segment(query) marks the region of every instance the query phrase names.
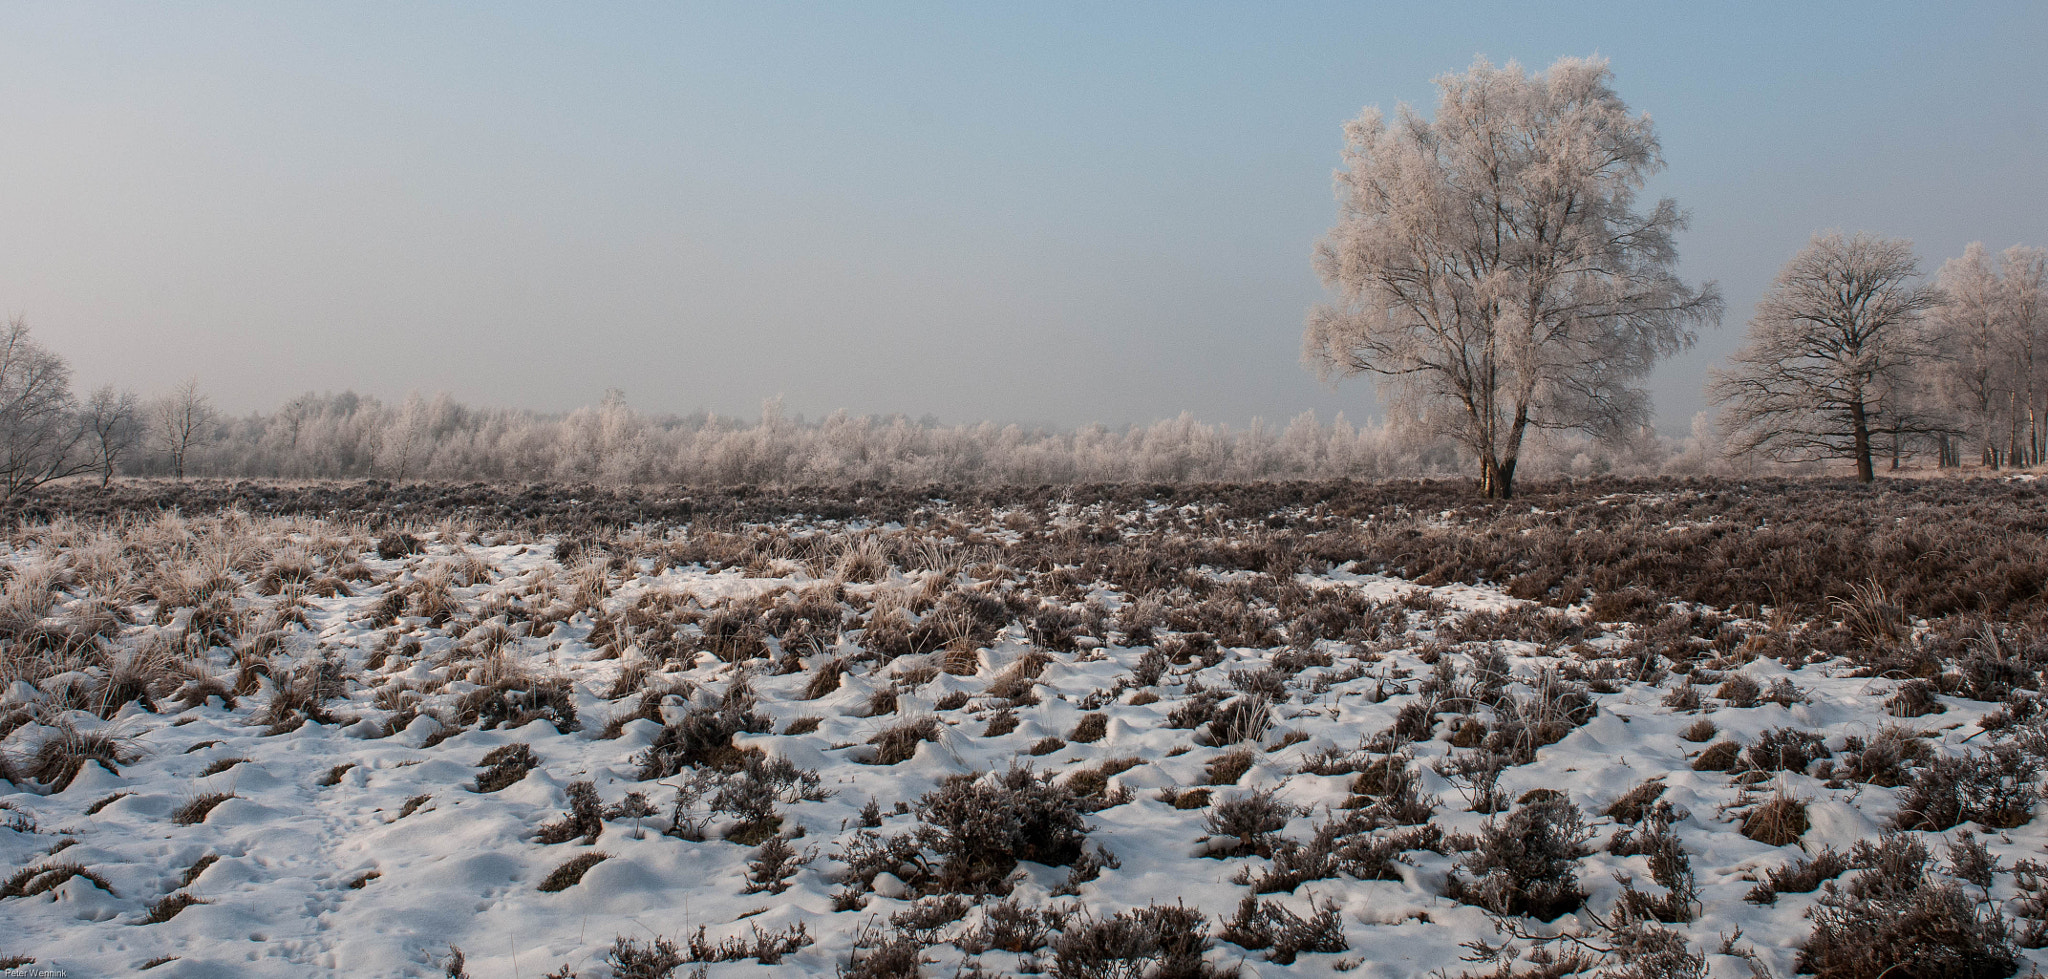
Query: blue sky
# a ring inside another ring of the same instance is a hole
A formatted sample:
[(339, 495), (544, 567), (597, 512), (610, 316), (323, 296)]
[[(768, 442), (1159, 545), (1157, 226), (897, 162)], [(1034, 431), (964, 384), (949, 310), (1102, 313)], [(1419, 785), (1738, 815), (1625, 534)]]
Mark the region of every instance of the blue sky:
[(0, 304), (74, 362), (80, 384), (116, 383), (151, 394), (193, 375), (226, 409), (264, 409), (299, 391), (349, 388), (386, 397), (444, 390), (473, 403), (566, 410), (618, 386), (642, 409), (753, 414), (773, 394), (809, 417), (837, 408), (946, 419), (1121, 424), (1191, 412), (1219, 422), (1373, 410), (1368, 384), (1319, 385), (1298, 363), (1302, 314), (1323, 296), (1308, 256), (1336, 215), (1330, 187), (1344, 123), (1366, 105), (1433, 104), (1432, 78), (1484, 57), (1542, 68), (1561, 55), (1605, 55), (1624, 99), (1656, 120), (1669, 167), (1650, 187), (1694, 214), (1680, 245), (1685, 277), (1718, 280), (1730, 302), (1726, 322), (1653, 378), (1661, 426), (1680, 433), (1700, 408), (1704, 371), (1729, 353), (1772, 274), (1815, 230), (1836, 227), (1912, 237), (1929, 272), (1969, 242), (2048, 244), (2047, 5), (1311, 4), (127, 5), (0, 4)]

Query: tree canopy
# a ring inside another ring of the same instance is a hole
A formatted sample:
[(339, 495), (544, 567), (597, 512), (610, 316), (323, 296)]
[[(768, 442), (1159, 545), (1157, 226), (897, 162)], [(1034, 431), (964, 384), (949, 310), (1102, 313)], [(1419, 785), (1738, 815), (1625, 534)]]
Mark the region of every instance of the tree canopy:
[(1310, 312), (1303, 356), (1321, 377), (1373, 374), (1394, 418), (1428, 433), (1452, 438), (1478, 457), (1480, 488), (1489, 497), (1511, 496), (1515, 468), (1530, 428), (1575, 429), (1599, 435), (1618, 434), (1648, 422), (1648, 393), (1636, 386), (1658, 359), (1690, 345), (1697, 325), (1718, 322), (1722, 303), (1712, 283), (1693, 289), (1677, 279), (1675, 235), (1686, 219), (1670, 198), (1639, 211), (1636, 193), (1664, 163), (1649, 117), (1632, 114), (1610, 85), (1612, 77), (1605, 60), (1565, 58), (1539, 74), (1480, 60), (1467, 72), (1437, 78), (1440, 97), (1433, 120), (1403, 104), (1391, 124), (1374, 108), (1346, 126), (1345, 168), (1335, 174), (1341, 219), (1316, 248), (1315, 267), (1337, 299)]

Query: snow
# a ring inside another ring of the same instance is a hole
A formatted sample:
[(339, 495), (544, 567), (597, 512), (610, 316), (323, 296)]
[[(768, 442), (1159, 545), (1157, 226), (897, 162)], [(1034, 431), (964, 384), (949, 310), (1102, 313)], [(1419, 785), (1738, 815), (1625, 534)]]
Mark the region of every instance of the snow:
[[(885, 872), (861, 911), (834, 911), (839, 852), (869, 801), (911, 804), (951, 775), (1023, 764), (1063, 773), (1123, 757), (1140, 763), (1111, 778), (1132, 800), (1090, 815), (1090, 839), (1121, 861), (1072, 897), (1053, 897), (1066, 871), (1026, 865), (1014, 893), (1026, 904), (1082, 903), (1096, 914), (1180, 900), (1221, 922), (1248, 891), (1231, 878), (1262, 858), (1204, 858), (1202, 810), (1178, 810), (1158, 797), (1160, 788), (1201, 786), (1208, 763), (1230, 750), (1164, 724), (1187, 680), (1228, 690), (1230, 672), (1264, 664), (1276, 650), (1231, 649), (1220, 664), (1162, 681), (1160, 701), (1133, 705), (1129, 691), (1095, 708), (1109, 715), (1104, 737), (1033, 758), (1031, 744), (1073, 731), (1088, 699), (1130, 673), (1146, 649), (1113, 645), (1056, 654), (1013, 733), (987, 738), (987, 683), (1029, 649), (1015, 625), (984, 650), (975, 676), (941, 674), (900, 698), (896, 714), (863, 716), (890, 676), (855, 672), (823, 699), (800, 700), (807, 673), (750, 677), (774, 733), (817, 717), (813, 732), (742, 734), (734, 743), (821, 773), (827, 799), (783, 805), (782, 833), (813, 855), (781, 894), (742, 892), (753, 847), (716, 838), (698, 842), (662, 835), (675, 779), (641, 783), (635, 759), (661, 729), (644, 718), (603, 739), (604, 720), (633, 706), (600, 698), (624, 667), (585, 642), (587, 615), (513, 646), (531, 668), (572, 681), (583, 730), (563, 734), (542, 719), (515, 730), (467, 730), (423, 748), (442, 725), (424, 716), (389, 738), (380, 734), (377, 686), (449, 680), (449, 637), (433, 636), (412, 660), (365, 666), (378, 638), (365, 617), (387, 585), (349, 597), (313, 598), (293, 649), (340, 654), (355, 682), (328, 708), (339, 720), (272, 736), (249, 718), (261, 696), (153, 713), (133, 703), (107, 721), (82, 710), (48, 714), (8, 735), (5, 748), (25, 755), (59, 722), (132, 740), (142, 756), (116, 773), (91, 763), (61, 792), (15, 783), (0, 801), (35, 820), (35, 832), (0, 829), (0, 856), (9, 870), (64, 859), (106, 877), (111, 893), (79, 877), (41, 895), (0, 899), (0, 950), (73, 975), (125, 975), (168, 955), (151, 977), (439, 976), (452, 946), (463, 949), (472, 976), (538, 976), (562, 964), (594, 977), (614, 936), (684, 940), (702, 926), (713, 940), (804, 925), (815, 942), (771, 966), (745, 961), (710, 964), (711, 977), (834, 975), (863, 926), (909, 907), (910, 885)], [(1811, 800), (1805, 850), (1875, 838), (1896, 808), (1897, 790), (1864, 785), (1834, 790), (1802, 774), (1744, 788), (1722, 773), (1692, 771), (1682, 730), (1703, 718), (1744, 743), (1788, 724), (1822, 733), (1833, 747), (1893, 723), (1926, 732), (1940, 751), (1960, 751), (1990, 705), (1943, 697), (1947, 712), (1912, 720), (1883, 715), (1893, 681), (1850, 677), (1838, 663), (1792, 670), (1761, 660), (1742, 667), (1763, 685), (1789, 677), (1808, 702), (1681, 713), (1660, 705), (1666, 688), (1635, 682), (1595, 696), (1597, 715), (1499, 781), (1510, 800), (1540, 788), (1564, 791), (1597, 827), (1596, 851), (1580, 863), (1594, 912), (1613, 904), (1620, 874), (1647, 881), (1647, 860), (1598, 850), (1615, 826), (1597, 812), (1644, 778), (1662, 777), (1701, 885), (1702, 917), (1674, 927), (1710, 954), (1737, 929), (1774, 971), (1789, 974), (1814, 895), (1790, 893), (1768, 908), (1742, 901), (1760, 873), (1801, 853), (1745, 839), (1729, 810), (1772, 790)], [(1392, 977), (1468, 969), (1463, 943), (1499, 938), (1485, 913), (1442, 896), (1454, 857), (1409, 852), (1398, 881), (1313, 880), (1291, 895), (1264, 895), (1301, 911), (1325, 900), (1340, 908), (1348, 952), (1306, 954), (1286, 968), (1220, 943), (1210, 957), (1243, 965), (1245, 975)], [(1430, 668), (1420, 644), (1383, 641), (1367, 672), (1312, 694), (1300, 683), (1238, 785), (1216, 787), (1217, 801), (1268, 787), (1304, 810), (1285, 831), (1299, 840), (1346, 799), (1348, 777), (1300, 774), (1303, 761), (1327, 749), (1349, 750), (1387, 728)], [(605, 601), (618, 610), (655, 591), (707, 606), (810, 583), (802, 573), (762, 578), (689, 566), (633, 575)], [(595, 845), (536, 843), (536, 829), (567, 811), (567, 785), (589, 779), (607, 804), (644, 791), (662, 814), (609, 823)], [(1457, 614), (1523, 605), (1493, 589), (1464, 585), (1428, 587), (1346, 567), (1299, 580), (1391, 602), (1427, 593)], [(1491, 817), (1465, 810), (1464, 786), (1428, 768), (1453, 750), (1441, 738), (1413, 746), (1425, 791), (1442, 797), (1436, 821), (1446, 832), (1478, 832)], [(455, 591), (467, 603), (550, 568), (545, 545), (470, 546), (495, 579)], [(526, 742), (542, 764), (502, 792), (473, 792), (478, 760), (494, 748)], [(871, 737), (915, 717), (939, 717), (944, 734), (898, 765), (875, 765)], [(705, 706), (735, 682), (733, 667), (705, 655), (664, 681), (688, 680)], [(1984, 837), (2006, 864), (2042, 852), (2048, 838), (2036, 824)], [(545, 894), (535, 884), (570, 857), (595, 850), (609, 855), (572, 888)], [(143, 923), (154, 901), (182, 889), (202, 901), (163, 923)], [(177, 808), (209, 792), (234, 795), (192, 826), (172, 823)], [(366, 561), (384, 576), (412, 575), (441, 558)], [(950, 975), (962, 956), (944, 944), (929, 951), (928, 975)], [(424, 696), (424, 707), (445, 708), (470, 686), (458, 680)], [(40, 704), (45, 693), (20, 682), (0, 694), (6, 704)], [(1708, 954), (1714, 976), (1749, 976), (1743, 959)], [(1301, 680), (1338, 674), (1352, 651), (1328, 643), (1338, 662), (1304, 671)], [(851, 592), (916, 589), (922, 581), (898, 575)], [(1524, 681), (1557, 659), (1521, 655), (1514, 666)], [(990, 951), (981, 962), (997, 974), (1019, 966), (1017, 955)], [(907, 831), (914, 815), (888, 814), (879, 832)], [(204, 855), (219, 857), (186, 887), (182, 875)], [(966, 709), (936, 709), (954, 691), (974, 697)], [(140, 640), (159, 627), (130, 625), (126, 638)], [(1375, 698), (1388, 677), (1403, 693)], [(248, 759), (210, 776), (211, 764)], [(1275, 748), (1289, 731), (1307, 739)]]

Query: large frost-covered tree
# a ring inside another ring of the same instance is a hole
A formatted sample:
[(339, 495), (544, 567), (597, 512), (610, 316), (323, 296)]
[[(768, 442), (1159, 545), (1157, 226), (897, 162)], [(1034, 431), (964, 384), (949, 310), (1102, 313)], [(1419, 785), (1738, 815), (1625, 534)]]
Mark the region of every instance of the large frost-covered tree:
[(1531, 428), (1575, 429), (1602, 436), (1636, 429), (1649, 418), (1649, 397), (1636, 384), (1661, 357), (1690, 345), (1697, 324), (1718, 322), (1722, 303), (1712, 282), (1696, 290), (1677, 279), (1675, 237), (1686, 219), (1671, 199), (1639, 211), (1635, 195), (1664, 164), (1649, 117), (1632, 114), (1610, 86), (1612, 76), (1605, 60), (1565, 58), (1540, 74), (1479, 60), (1468, 72), (1437, 78), (1440, 97), (1433, 120), (1403, 104), (1391, 124), (1374, 108), (1347, 125), (1346, 168), (1336, 174), (1341, 219), (1317, 247), (1315, 266), (1339, 300), (1310, 312), (1303, 357), (1322, 376), (1374, 374), (1394, 417), (1428, 434), (1453, 439), (1477, 456), (1481, 490), (1489, 497), (1509, 497), (1525, 438)]
[(1917, 281), (1921, 271), (1909, 241), (1861, 233), (1851, 236), (1830, 232), (1816, 237), (1784, 266), (1750, 323), (1747, 338), (1726, 369), (1712, 371), (1712, 397), (1724, 406), (1722, 420), (1731, 453), (1759, 452), (1781, 462), (1850, 457), (1862, 482), (1874, 480), (1873, 453), (1908, 435), (1946, 431), (1953, 423), (1925, 412), (1927, 369), (1938, 355), (1920, 324), (1925, 313), (1941, 305), (1941, 292)]

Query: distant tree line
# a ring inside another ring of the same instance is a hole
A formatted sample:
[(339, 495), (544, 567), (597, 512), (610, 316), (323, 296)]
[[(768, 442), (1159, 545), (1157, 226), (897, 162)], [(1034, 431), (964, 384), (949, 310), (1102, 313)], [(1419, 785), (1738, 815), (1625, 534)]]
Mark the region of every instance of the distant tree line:
[[(1451, 474), (1464, 467), (1463, 455), (1452, 442), (1416, 440), (1384, 424), (1355, 425), (1341, 416), (1325, 423), (1306, 413), (1277, 428), (1256, 421), (1243, 428), (1203, 423), (1188, 414), (1146, 425), (1049, 430), (991, 423), (944, 425), (901, 417), (862, 417), (839, 412), (811, 421), (790, 417), (772, 400), (757, 421), (712, 415), (651, 415), (635, 410), (616, 391), (598, 405), (563, 414), (470, 407), (443, 395), (392, 402), (346, 393), (303, 396), (274, 411), (232, 418), (215, 415), (198, 437), (183, 436), (183, 413), (152, 414), (149, 438), (119, 465), (122, 474), (144, 476), (198, 475), (283, 478), (347, 478), (583, 482), (611, 485), (717, 485), (876, 482), (903, 485), (934, 483), (1023, 484), (1138, 481), (1173, 482)], [(1547, 440), (1537, 457), (1540, 471), (1655, 471), (1675, 447), (1644, 431), (1635, 442), (1598, 445), (1586, 439)]]
[[(0, 372), (0, 424), (6, 445), (1, 499), (13, 499), (52, 479), (79, 477), (105, 482), (113, 476), (585, 482), (609, 485), (716, 485), (876, 482), (899, 485), (1234, 481), (1291, 478), (1374, 478), (1455, 473), (1467, 464), (1461, 448), (1450, 440), (1422, 440), (1385, 423), (1354, 424), (1341, 415), (1326, 423), (1307, 412), (1276, 428), (1257, 420), (1243, 428), (1203, 423), (1188, 413), (1147, 425), (1049, 430), (991, 423), (957, 425), (837, 412), (812, 422), (789, 416), (771, 399), (756, 422), (714, 415), (651, 415), (635, 410), (614, 390), (598, 405), (562, 414), (463, 405), (444, 394), (390, 403), (352, 393), (303, 395), (270, 412), (224, 416), (193, 380), (151, 399), (105, 387), (78, 401), (69, 390), (69, 365), (35, 341), (19, 318), (8, 331)], [(1642, 429), (1631, 438), (1598, 442), (1582, 437), (1545, 437), (1531, 455), (1539, 472), (1653, 472), (1700, 452)]]

